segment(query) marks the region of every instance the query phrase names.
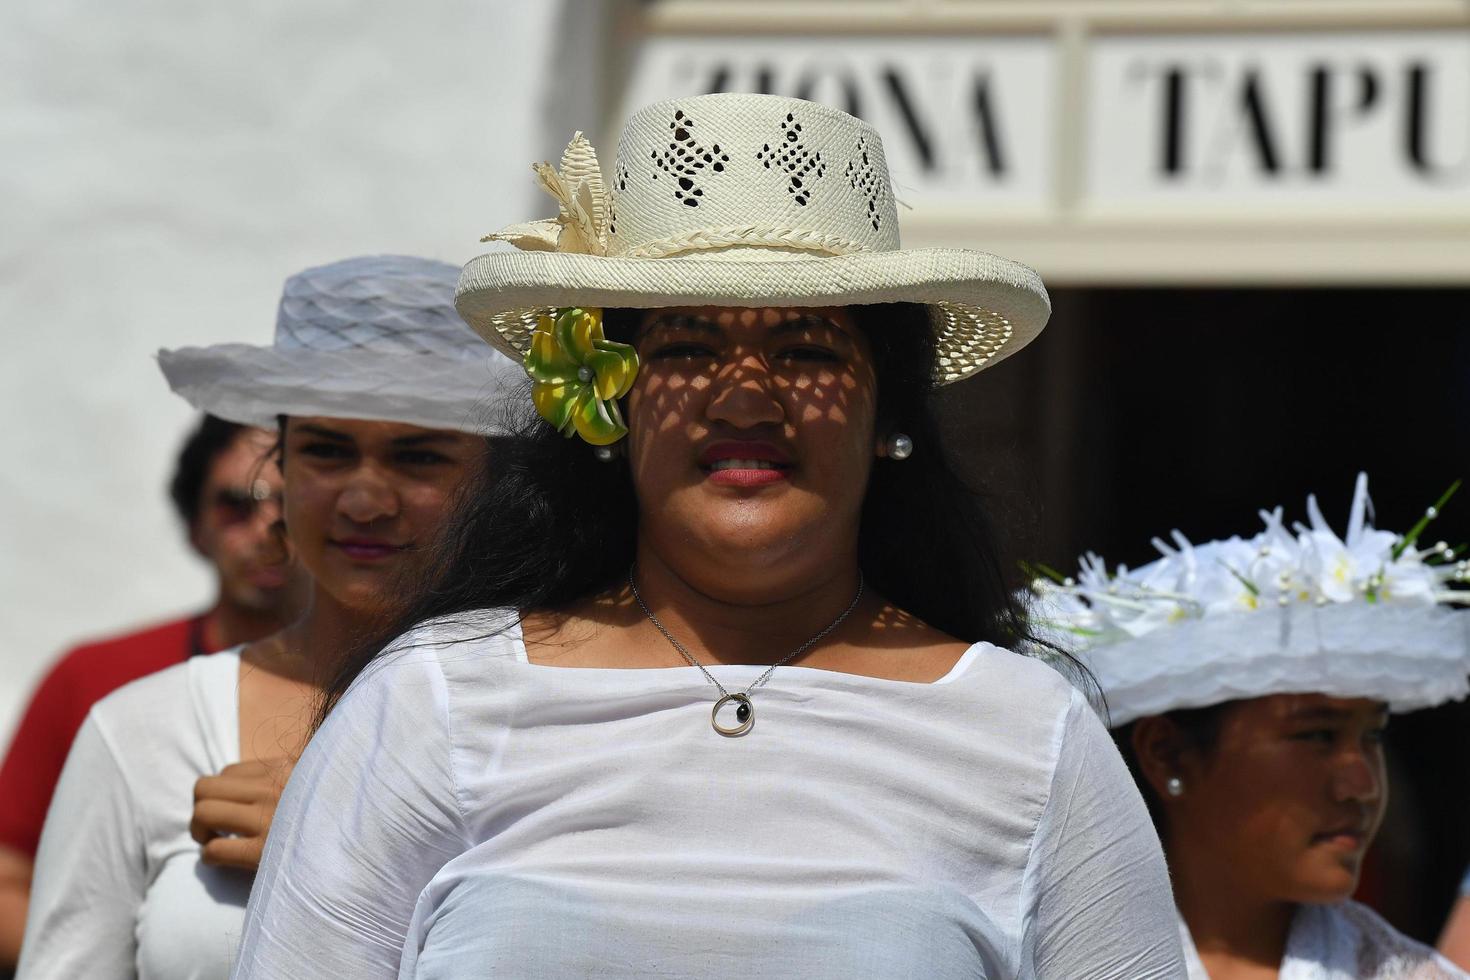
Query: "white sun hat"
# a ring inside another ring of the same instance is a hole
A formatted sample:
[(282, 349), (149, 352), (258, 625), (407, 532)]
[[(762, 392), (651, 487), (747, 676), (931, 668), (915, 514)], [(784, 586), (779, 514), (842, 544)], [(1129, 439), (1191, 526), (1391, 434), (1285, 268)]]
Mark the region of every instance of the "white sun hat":
[(556, 171), (548, 163), (535, 165), (538, 182), (558, 201), (558, 217), (509, 227), (487, 237), (517, 247), (476, 257), (464, 268), (456, 302), (466, 321), (493, 344), (517, 359), (525, 353), (538, 317), (557, 307), (648, 308), (689, 305), (754, 306), (835, 306), (903, 302), (927, 304), (937, 339), (936, 384), (959, 381), (1019, 350), (1040, 332), (1050, 315), (1050, 302), (1037, 274), (1021, 264), (980, 251), (949, 248), (901, 250), (895, 202), (881, 139), (870, 125), (842, 111), (809, 101), (768, 95), (716, 94), (661, 102), (635, 113), (622, 131), (615, 167), (604, 176), (592, 147), (578, 132)]
[(1100, 557), (1087, 554), (1077, 575), (1058, 582), (1044, 577), (1033, 583), (1032, 625), (1042, 637), (1075, 653), (1092, 671), (1105, 696), (1112, 725), (1119, 726), (1145, 716), (1275, 694), (1310, 693), (1385, 701), (1394, 712), (1409, 711), (1464, 697), (1470, 688), (1470, 613), (1457, 607), (1470, 603), (1470, 591), (1451, 589), (1451, 583), (1470, 580), (1470, 566), (1442, 541), (1424, 550), (1415, 545), (1447, 494), (1410, 533), (1402, 536), (1371, 527), (1366, 475), (1359, 474), (1346, 536), (1340, 540), (1327, 524), (1313, 496), (1308, 499), (1309, 524), (1285, 528), (1281, 509), (1260, 513), (1266, 528), (1249, 541), (1237, 537), (1195, 545), (1175, 530), (1172, 544), (1153, 540), (1163, 557), (1134, 571), (1122, 566), (1111, 575)]
[(452, 303), (460, 269), (446, 263), (405, 256), (369, 256), (348, 259), (299, 272), (286, 281), (278, 313), (274, 343), (270, 347), (230, 344), (159, 351), (159, 363), (172, 389), (201, 411), (244, 424), (273, 427), (279, 415), (378, 420), (490, 435), (500, 433), (498, 401), (525, 377), (520, 366), (486, 344), (462, 322)]

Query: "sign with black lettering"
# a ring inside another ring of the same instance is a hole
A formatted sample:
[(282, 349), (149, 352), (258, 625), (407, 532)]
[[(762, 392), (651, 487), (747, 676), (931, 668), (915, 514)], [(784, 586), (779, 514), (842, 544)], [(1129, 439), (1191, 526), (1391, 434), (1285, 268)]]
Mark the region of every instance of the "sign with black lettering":
[(917, 209), (982, 203), (989, 209), (1045, 212), (1051, 195), (1052, 169), (1050, 118), (1056, 72), (1050, 38), (1035, 36), (991, 38), (887, 38), (707, 37), (659, 36), (644, 41), (633, 62), (634, 73), (622, 99), (625, 111), (666, 98), (720, 91), (764, 92), (812, 99), (835, 105), (871, 121), (882, 134), (897, 198)]
[(1094, 39), (1090, 57), (1086, 199), (1100, 208), (1143, 204), (1202, 209), (1262, 205), (1276, 209), (1426, 207), (1470, 212), (1470, 35), (1453, 31), (1111, 36)]
[[(1045, 216), (1060, 204), (1059, 168), (1072, 168), (1084, 210), (1104, 213), (1146, 205), (1216, 214), (1259, 203), (1273, 216), (1321, 207), (1370, 209), (1419, 205), (1470, 212), (1470, 35), (1452, 31), (1290, 32), (1099, 35), (1089, 40), (1070, 117), (1061, 119), (1059, 50), (1050, 36), (935, 37), (653, 36), (642, 42), (623, 101), (624, 110), (664, 98), (715, 91), (773, 92), (829, 102), (870, 120), (884, 136), (898, 197), (924, 215), (934, 207), (992, 215)], [(1072, 130), (1081, 159), (1059, 160), (1057, 130)]]
[(873, 123), (883, 135), (898, 200), (912, 208), (902, 218), (905, 243), (987, 248), (1029, 262), (1055, 282), (1465, 282), (1470, 273), (1470, 33), (1462, 30), (1263, 30), (1099, 33), (1066, 39), (1054, 34), (978, 35), (648, 35), (632, 52), (616, 118), (650, 101), (715, 91), (770, 92), (814, 99), (847, 109)]

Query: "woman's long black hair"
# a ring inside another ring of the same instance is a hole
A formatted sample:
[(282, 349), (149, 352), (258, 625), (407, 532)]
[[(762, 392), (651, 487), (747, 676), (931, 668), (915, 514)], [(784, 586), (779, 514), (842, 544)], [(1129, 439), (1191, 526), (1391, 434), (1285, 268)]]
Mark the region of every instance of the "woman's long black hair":
[[(453, 517), (445, 525), (422, 582), (410, 583), (403, 593), (405, 604), (390, 626), (350, 650), (323, 691), (323, 718), (352, 682), (392, 640), (424, 621), (480, 609), (559, 610), (590, 596), (622, 586), (635, 555), (637, 505), (626, 458), (600, 463), (582, 440), (565, 438), (527, 412), (511, 439), (495, 439), (482, 472), (468, 485)], [(980, 492), (960, 477), (941, 438), (932, 383), (936, 344), (926, 308), (916, 304), (853, 306), (854, 318), (871, 344), (877, 384), (876, 432), (909, 434), (916, 449), (908, 460), (878, 459), (872, 469), (860, 521), (859, 561), (867, 583), (894, 605), (964, 642), (988, 641), (1001, 646), (1029, 646), (1023, 606), (1006, 581), (995, 535)], [(603, 324), (609, 337), (631, 343), (639, 311), (607, 310)], [(518, 404), (530, 406), (529, 392)]]

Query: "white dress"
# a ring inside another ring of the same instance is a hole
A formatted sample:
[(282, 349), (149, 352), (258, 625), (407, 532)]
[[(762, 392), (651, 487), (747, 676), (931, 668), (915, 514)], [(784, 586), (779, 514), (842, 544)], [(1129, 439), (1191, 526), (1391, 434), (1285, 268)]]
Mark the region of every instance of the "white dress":
[(239, 651), (233, 650), (192, 659), (127, 685), (95, 704), (77, 735), (55, 793), (40, 842), (18, 977), (22, 980), (140, 978), (144, 980), (214, 980), (227, 976), (238, 944), (251, 877), (243, 872), (200, 864), (199, 846), (189, 835), (195, 781), (239, 760), (238, 714)]
[[(1293, 919), (1278, 980), (1461, 980), (1470, 976), (1426, 946), (1400, 934), (1367, 906), (1350, 901), (1332, 905), (1300, 905)], [(1185, 924), (1180, 925), (1190, 980), (1209, 980)]]
[[(251, 901), (236, 978), (840, 977), (1182, 979), (1182, 954), (1161, 850), (1145, 808), (1108, 735), (1085, 701), (1048, 666), (977, 643), (939, 684), (906, 683), (785, 666), (756, 695), (756, 725), (744, 738), (724, 739), (710, 728), (711, 687), (694, 668), (636, 669), (563, 668), (529, 664), (514, 616), (488, 611), (419, 629), (361, 676), (307, 748), (282, 798)], [(761, 667), (712, 667), (728, 688), (745, 688)]]

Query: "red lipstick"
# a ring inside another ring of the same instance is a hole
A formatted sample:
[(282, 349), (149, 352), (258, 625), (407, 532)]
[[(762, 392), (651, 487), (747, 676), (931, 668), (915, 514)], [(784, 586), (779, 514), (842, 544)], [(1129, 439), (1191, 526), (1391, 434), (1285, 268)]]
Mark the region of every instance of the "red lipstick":
[(708, 475), (710, 482), (720, 485), (748, 488), (770, 485), (787, 479), (792, 465), (790, 455), (773, 444), (765, 442), (727, 440), (708, 445), (699, 456), (699, 465)]

